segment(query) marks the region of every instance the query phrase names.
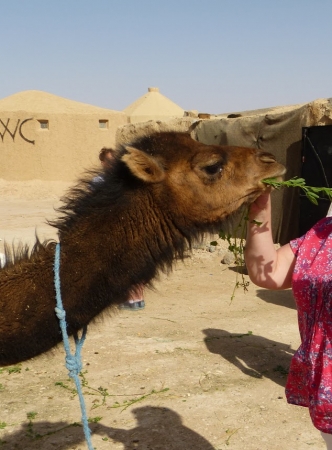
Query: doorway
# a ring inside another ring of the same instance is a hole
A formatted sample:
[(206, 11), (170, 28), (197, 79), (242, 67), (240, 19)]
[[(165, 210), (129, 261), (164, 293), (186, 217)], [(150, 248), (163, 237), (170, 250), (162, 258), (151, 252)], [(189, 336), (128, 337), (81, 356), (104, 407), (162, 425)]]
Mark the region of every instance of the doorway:
[[(304, 178), (307, 186), (327, 187), (332, 188), (332, 125), (325, 126), (302, 127), (302, 156), (301, 177)], [(317, 221), (326, 216), (328, 210), (330, 205), (330, 201), (327, 197), (318, 199), (318, 206), (311, 203), (304, 194), (300, 191), (300, 210), (299, 233), (300, 236), (306, 233)]]

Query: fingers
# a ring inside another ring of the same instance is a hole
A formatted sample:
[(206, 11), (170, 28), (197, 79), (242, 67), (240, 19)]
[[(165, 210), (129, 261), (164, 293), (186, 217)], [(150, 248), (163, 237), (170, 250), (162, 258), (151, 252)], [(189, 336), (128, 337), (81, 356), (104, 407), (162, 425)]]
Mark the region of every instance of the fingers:
[(249, 219), (251, 220), (255, 220), (260, 219), (263, 217), (265, 218), (266, 215), (270, 214), (270, 194), (271, 190), (265, 192), (261, 195), (250, 205), (249, 210)]

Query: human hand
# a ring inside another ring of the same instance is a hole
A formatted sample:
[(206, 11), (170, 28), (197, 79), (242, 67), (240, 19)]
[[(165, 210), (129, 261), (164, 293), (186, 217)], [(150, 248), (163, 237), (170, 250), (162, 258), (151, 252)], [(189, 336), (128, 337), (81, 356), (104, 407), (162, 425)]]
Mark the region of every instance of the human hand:
[(249, 221), (259, 221), (265, 218), (266, 214), (269, 214), (270, 211), (271, 199), (270, 200), (271, 189), (268, 189), (262, 194), (250, 205), (249, 210)]

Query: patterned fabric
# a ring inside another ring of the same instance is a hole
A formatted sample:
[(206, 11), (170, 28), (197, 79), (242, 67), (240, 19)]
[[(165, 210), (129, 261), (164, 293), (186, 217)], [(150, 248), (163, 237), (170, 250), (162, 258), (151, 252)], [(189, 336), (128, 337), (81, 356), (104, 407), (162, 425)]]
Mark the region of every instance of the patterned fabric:
[(318, 222), (305, 236), (290, 242), (291, 248), (297, 258), (292, 280), (292, 287), (298, 310), (298, 318), (301, 341), (301, 345), (293, 357), (286, 387), (286, 394), (288, 402), (292, 404), (309, 407), (311, 418), (315, 427), (324, 432), (332, 434), (332, 217), (327, 217)]

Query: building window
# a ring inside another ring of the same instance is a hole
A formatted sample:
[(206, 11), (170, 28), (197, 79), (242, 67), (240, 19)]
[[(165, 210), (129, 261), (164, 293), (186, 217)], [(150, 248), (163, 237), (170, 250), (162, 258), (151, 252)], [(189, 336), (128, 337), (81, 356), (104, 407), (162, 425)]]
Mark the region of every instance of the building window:
[(41, 130), (42, 129), (49, 129), (49, 121), (47, 120), (39, 120)]
[(99, 128), (107, 129), (108, 127), (108, 120), (99, 120)]

